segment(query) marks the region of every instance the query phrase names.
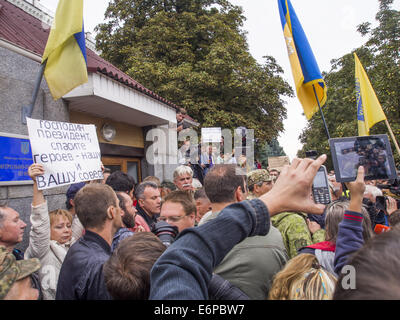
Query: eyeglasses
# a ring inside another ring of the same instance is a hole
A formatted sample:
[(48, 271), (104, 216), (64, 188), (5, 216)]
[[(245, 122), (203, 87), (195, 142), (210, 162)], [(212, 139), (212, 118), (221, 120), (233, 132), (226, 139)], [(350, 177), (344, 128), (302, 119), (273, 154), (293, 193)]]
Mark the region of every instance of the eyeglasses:
[(164, 217), (162, 216), (158, 218), (158, 221), (163, 221), (167, 222), (169, 221), (173, 223), (175, 223), (179, 221), (183, 218), (187, 216), (176, 216)]

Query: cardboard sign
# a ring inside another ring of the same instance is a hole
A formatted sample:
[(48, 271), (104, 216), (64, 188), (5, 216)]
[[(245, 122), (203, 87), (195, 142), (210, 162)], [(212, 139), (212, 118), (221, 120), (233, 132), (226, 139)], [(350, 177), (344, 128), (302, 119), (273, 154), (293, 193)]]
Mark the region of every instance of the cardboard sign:
[(280, 156), (278, 157), (268, 157), (268, 168), (271, 169), (277, 169), (281, 170), (285, 165), (289, 165), (290, 164), (290, 160), (288, 156)]
[(95, 126), (71, 123), (43, 120), (39, 120), (27, 118), (28, 131), (32, 150), (33, 161), (43, 165), (45, 170), (45, 175), (37, 177), (38, 190), (43, 190), (70, 184), (92, 180), (103, 179), (101, 167), (101, 155)]
[(217, 143), (221, 142), (222, 137), (221, 128), (219, 127), (213, 127), (215, 128), (209, 127), (211, 128), (202, 128), (201, 131), (201, 136), (202, 142), (207, 143)]

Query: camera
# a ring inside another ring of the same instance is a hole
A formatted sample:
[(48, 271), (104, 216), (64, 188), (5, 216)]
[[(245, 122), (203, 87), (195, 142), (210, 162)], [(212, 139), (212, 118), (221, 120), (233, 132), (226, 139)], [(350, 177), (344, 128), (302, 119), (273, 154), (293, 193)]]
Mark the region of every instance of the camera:
[[(389, 190), (392, 194), (398, 197), (400, 197), (400, 179), (398, 176), (396, 179), (392, 180), (391, 179), (389, 184), (377, 184), (376, 186), (381, 189), (385, 189)], [(386, 209), (386, 203), (387, 197), (382, 197), (378, 196), (377, 195), (376, 200), (377, 206), (379, 200), (379, 205), (384, 208), (385, 211)], [(399, 208), (400, 210), (400, 199), (396, 199), (397, 203), (397, 208)]]
[(179, 232), (177, 227), (171, 225), (164, 221), (159, 221), (156, 223), (152, 224), (151, 228), (151, 232), (157, 236), (166, 247), (169, 247), (175, 240), (175, 239)]
[(393, 194), (397, 196), (400, 196), (400, 177), (395, 178), (397, 179), (391, 180), (392, 181), (388, 184), (377, 184), (377, 187), (381, 189), (387, 189)]

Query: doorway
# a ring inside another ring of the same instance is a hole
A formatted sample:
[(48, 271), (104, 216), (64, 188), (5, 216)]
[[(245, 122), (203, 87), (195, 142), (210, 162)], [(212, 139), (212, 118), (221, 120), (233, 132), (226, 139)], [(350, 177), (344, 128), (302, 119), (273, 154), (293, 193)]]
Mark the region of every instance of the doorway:
[(106, 156), (102, 158), (102, 162), (105, 167), (110, 169), (111, 173), (115, 171), (121, 171), (126, 173), (134, 178), (136, 183), (140, 183), (142, 181), (141, 176), (141, 172), (140, 159), (138, 158), (118, 157), (114, 157)]

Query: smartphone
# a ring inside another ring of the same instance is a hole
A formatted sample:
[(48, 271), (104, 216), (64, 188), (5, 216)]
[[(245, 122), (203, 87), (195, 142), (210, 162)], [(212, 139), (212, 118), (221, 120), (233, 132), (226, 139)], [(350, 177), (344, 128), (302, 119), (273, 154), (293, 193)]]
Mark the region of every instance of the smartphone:
[(325, 204), (329, 204), (331, 201), (331, 197), (329, 188), (329, 184), (327, 176), (327, 171), (325, 166), (321, 165), (313, 181), (312, 190), (314, 201), (316, 203)]

